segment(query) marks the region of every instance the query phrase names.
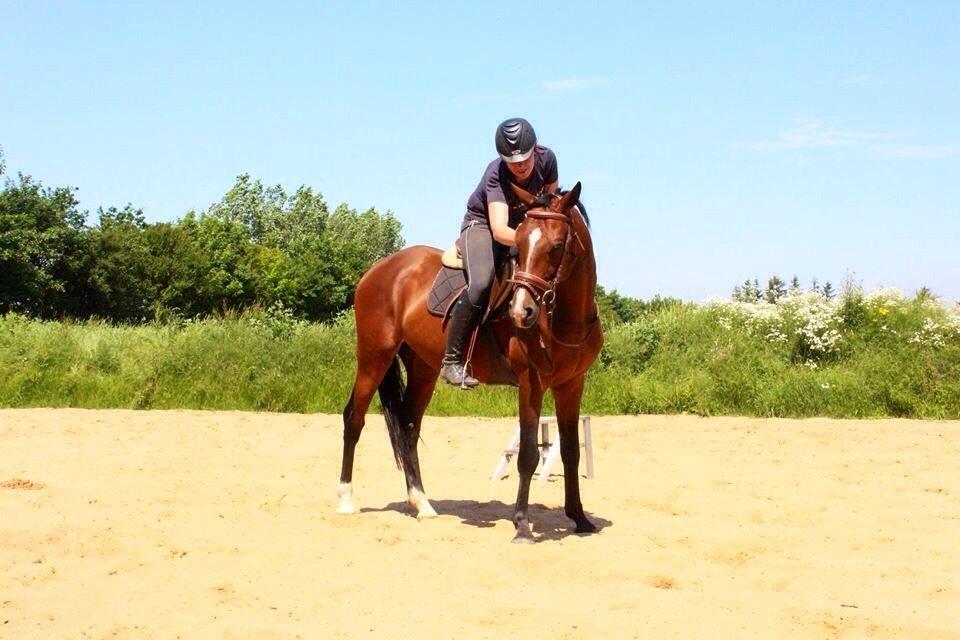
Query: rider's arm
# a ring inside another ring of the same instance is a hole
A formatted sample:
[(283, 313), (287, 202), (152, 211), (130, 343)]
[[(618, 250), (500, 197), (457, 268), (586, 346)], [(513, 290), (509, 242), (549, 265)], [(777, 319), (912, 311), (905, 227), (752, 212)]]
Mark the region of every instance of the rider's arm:
[(544, 187), (544, 193), (556, 193), (559, 184), (557, 160), (555, 154), (550, 152), (547, 159), (544, 178), (547, 183)]
[(509, 218), (509, 209), (507, 204), (502, 202), (489, 202), (488, 207), (488, 215), (492, 234), (495, 240), (506, 246), (515, 246), (515, 231), (508, 226)]

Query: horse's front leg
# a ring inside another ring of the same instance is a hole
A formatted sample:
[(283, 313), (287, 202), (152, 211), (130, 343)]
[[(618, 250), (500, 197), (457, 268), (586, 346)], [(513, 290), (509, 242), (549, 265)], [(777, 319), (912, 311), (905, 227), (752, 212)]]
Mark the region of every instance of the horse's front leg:
[(535, 370), (529, 368), (519, 376), (519, 412), (521, 435), (517, 460), (519, 476), (519, 486), (514, 517), (516, 532), (513, 543), (534, 543), (528, 515), (529, 495), (531, 480), (540, 458), (537, 442), (537, 430), (539, 423), (543, 397), (543, 391), (539, 376)]
[(591, 533), (597, 530), (596, 526), (586, 517), (581, 502), (579, 484), (579, 465), (580, 453), (579, 430), (580, 407), (585, 377), (581, 376), (554, 389), (553, 394), (555, 400), (560, 440), (561, 453), (564, 469), (565, 499), (565, 514), (576, 523), (576, 533)]

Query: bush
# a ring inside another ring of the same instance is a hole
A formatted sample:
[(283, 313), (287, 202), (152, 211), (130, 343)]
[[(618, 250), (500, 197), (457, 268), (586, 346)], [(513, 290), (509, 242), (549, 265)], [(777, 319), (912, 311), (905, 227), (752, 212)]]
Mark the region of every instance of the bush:
[[(819, 302), (795, 293), (773, 303), (717, 301), (702, 305), (670, 305), (605, 330), (606, 343), (599, 362), (589, 371), (582, 412), (598, 414), (691, 412), (702, 415), (877, 417), (960, 418), (960, 310), (929, 300), (876, 292), (858, 299)], [(192, 319), (170, 313), (171, 322), (119, 327), (103, 321), (57, 322), (33, 320), (13, 312), (0, 317), (0, 406), (50, 406), (229, 409), (340, 413), (349, 395), (355, 372), (355, 318), (348, 310), (326, 323), (308, 323), (281, 304), (207, 319)], [(516, 416), (517, 399), (515, 389), (483, 387), (468, 394), (439, 384), (429, 410), (432, 415)], [(857, 327), (845, 323), (844, 314), (851, 311), (860, 318)], [(543, 414), (554, 411), (548, 396)]]
[(660, 338), (660, 332), (653, 321), (645, 318), (620, 325), (616, 325), (606, 332), (603, 349), (600, 358), (601, 365), (610, 366), (616, 363), (636, 373), (643, 370), (656, 351)]

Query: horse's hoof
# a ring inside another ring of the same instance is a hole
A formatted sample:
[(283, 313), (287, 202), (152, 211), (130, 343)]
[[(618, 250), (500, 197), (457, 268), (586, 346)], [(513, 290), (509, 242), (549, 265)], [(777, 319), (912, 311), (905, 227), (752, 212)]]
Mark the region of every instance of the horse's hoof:
[(339, 500), (339, 505), (337, 509), (337, 514), (353, 514), (356, 510), (352, 500), (352, 488), (350, 483), (345, 483), (341, 482), (338, 487), (337, 491)]
[(582, 534), (588, 534), (597, 532), (598, 528), (594, 524), (588, 520), (584, 520), (578, 523), (575, 529), (575, 533)]
[(529, 534), (524, 535), (519, 533), (510, 541), (514, 544), (525, 544), (530, 545), (535, 544), (534, 538)]
[(422, 492), (416, 489), (409, 489), (407, 503), (415, 510), (417, 519), (419, 520), (423, 519), (436, 518), (438, 515), (430, 503), (426, 495)]
[(428, 502), (426, 505), (419, 508), (416, 516), (418, 520), (438, 518), (438, 514)]

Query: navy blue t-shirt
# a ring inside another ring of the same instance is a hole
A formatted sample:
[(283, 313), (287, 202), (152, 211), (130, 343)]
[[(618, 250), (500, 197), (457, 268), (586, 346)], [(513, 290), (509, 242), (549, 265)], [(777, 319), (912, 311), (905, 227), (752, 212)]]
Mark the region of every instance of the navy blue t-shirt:
[[(461, 229), (465, 228), (473, 221), (480, 222), (489, 225), (488, 212), (488, 202), (502, 202), (507, 204), (510, 210), (509, 227), (516, 228), (522, 220), (521, 203), (508, 184), (516, 181), (503, 160), (498, 158), (488, 165), (477, 187), (467, 200), (467, 210)], [(556, 182), (558, 178), (557, 160), (553, 151), (546, 147), (538, 145), (534, 149), (535, 161), (533, 170), (526, 184), (517, 184), (531, 194), (538, 194), (544, 186)]]

